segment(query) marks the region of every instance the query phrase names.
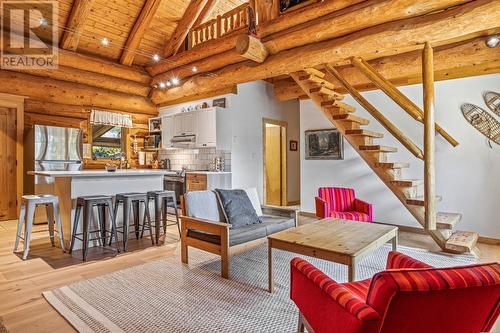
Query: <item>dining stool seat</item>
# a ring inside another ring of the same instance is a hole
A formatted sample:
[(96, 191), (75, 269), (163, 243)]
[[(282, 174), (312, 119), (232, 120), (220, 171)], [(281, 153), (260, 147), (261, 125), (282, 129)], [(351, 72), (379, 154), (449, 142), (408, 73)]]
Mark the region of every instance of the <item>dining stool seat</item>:
[[(117, 227), (119, 233), (123, 234), (123, 249), (126, 253), (128, 249), (129, 226), (134, 226), (134, 231), (137, 239), (142, 238), (145, 229), (147, 228), (150, 234), (153, 246), (155, 243), (152, 232), (151, 219), (149, 209), (148, 198), (146, 193), (130, 192), (132, 193), (120, 193), (115, 196), (115, 202), (114, 211), (116, 216), (120, 205), (122, 205), (123, 209), (122, 225)], [(141, 204), (144, 204), (144, 214), (142, 224), (139, 217)], [(133, 215), (133, 223), (130, 223), (130, 215), (131, 211)], [(141, 229), (142, 226), (142, 233)]]
[[(47, 194), (40, 194), (38, 195), (23, 195), (21, 199), (21, 203), (15, 244), (13, 252), (16, 252), (18, 248), (20, 240), (24, 239), (23, 260), (27, 259), (29, 252), (30, 243), (32, 228), (34, 222), (35, 210), (37, 206), (44, 205), (46, 206), (46, 210), (49, 233), (52, 245), (55, 246), (54, 237), (54, 217), (57, 228), (57, 232), (59, 237), (62, 250), (65, 251), (64, 242), (58, 196)], [(24, 237), (22, 233), (23, 224), (24, 226)]]
[[(106, 247), (108, 235), (110, 240), (109, 243), (111, 244), (113, 239), (118, 240), (116, 229), (116, 215), (114, 214), (112, 196), (98, 195), (94, 195), (92, 196), (83, 196), (77, 197), (71, 244), (70, 253), (73, 251), (76, 240), (82, 241), (82, 258), (85, 262), (87, 258), (89, 240), (90, 241), (98, 241), (100, 246)], [(95, 226), (96, 224), (94, 220), (94, 209), (97, 208), (98, 218), (97, 229), (91, 229), (91, 225)], [(82, 209), (83, 210), (82, 225), (82, 232), (78, 232), (80, 217)], [(108, 212), (109, 219), (106, 218), (106, 208)], [(116, 248), (117, 252), (120, 252), (118, 246)], [(109, 221), (109, 227), (107, 222), (107, 221)]]
[[(180, 228), (178, 211), (176, 195), (174, 191), (162, 190), (156, 190), (147, 192), (148, 200), (154, 200), (155, 208), (155, 234), (156, 244), (159, 244), (160, 227), (163, 226), (163, 233), (166, 234), (167, 226), (173, 225), (177, 225), (180, 238)], [(173, 208), (175, 218), (175, 222), (168, 224), (168, 214), (169, 216), (168, 208)]]

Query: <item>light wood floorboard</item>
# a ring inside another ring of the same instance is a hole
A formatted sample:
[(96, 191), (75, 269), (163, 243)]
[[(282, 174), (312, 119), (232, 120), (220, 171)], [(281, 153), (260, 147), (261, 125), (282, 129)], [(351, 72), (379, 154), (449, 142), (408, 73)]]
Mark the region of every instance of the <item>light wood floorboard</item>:
[[(73, 332), (73, 328), (46, 302), (41, 293), (46, 290), (57, 288), (71, 283), (174, 255), (174, 251), (178, 245), (178, 236), (175, 226), (170, 227), (164, 242), (159, 246), (152, 246), (148, 236), (138, 241), (130, 239), (129, 244), (129, 252), (116, 255), (113, 250), (91, 249), (89, 253), (89, 259), (85, 263), (81, 261), (81, 254), (78, 250), (72, 256), (62, 253), (59, 248), (51, 248), (45, 225), (36, 226), (32, 241), (29, 259), (25, 261), (20, 258), (20, 253), (12, 254), (15, 237), (16, 227), (16, 221), (0, 222), (0, 316), (3, 320), (5, 325), (10, 332)], [(435, 251), (440, 251), (429, 236), (400, 232), (400, 245), (425, 248)], [(480, 262), (500, 261), (500, 246), (479, 244), (481, 253)], [(301, 217), (301, 223), (305, 223), (315, 220), (312, 218)]]

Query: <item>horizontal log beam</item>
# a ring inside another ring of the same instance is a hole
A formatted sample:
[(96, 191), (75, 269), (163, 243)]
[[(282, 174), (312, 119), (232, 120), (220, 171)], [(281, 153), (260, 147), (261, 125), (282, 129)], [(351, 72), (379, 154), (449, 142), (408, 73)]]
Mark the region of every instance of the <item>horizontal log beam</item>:
[[(452, 44), (436, 48), (434, 57), (435, 65), (435, 79), (439, 81), (479, 75), (500, 73), (500, 48), (489, 48), (485, 45), (484, 38), (477, 38), (466, 41)], [(422, 82), (421, 69), (421, 51), (413, 51), (407, 53), (375, 59), (368, 63), (396, 86), (415, 84)], [(299, 98), (308, 98), (294, 81), (290, 79), (274, 81), (275, 96), (278, 100), (283, 101)], [(373, 83), (354, 67), (344, 66), (337, 69), (348, 82), (359, 91), (364, 91), (378, 89)], [(335, 84), (335, 91), (346, 92), (341, 85), (334, 77), (327, 75), (327, 79)]]
[[(49, 115), (81, 119), (81, 120), (88, 119), (91, 107), (93, 106), (82, 106), (52, 103), (31, 99), (26, 99), (24, 106), (25, 112), (30, 113), (44, 115)], [(124, 112), (119, 110), (111, 110), (107, 109), (107, 111), (123, 114), (131, 115), (134, 124), (147, 124), (151, 115)]]
[(182, 86), (170, 89), (166, 91), (155, 90), (152, 95), (153, 102), (158, 104), (166, 101), (204, 93), (210, 90), (229, 86), (244, 82), (254, 81), (298, 71), (304, 68), (314, 67), (324, 63), (333, 63), (345, 61), (354, 55), (369, 60), (383, 56), (387, 56), (422, 49), (422, 41), (428, 41), (437, 46), (449, 43), (453, 41), (459, 41), (500, 30), (500, 2), (492, 0), (478, 0), (441, 12), (384, 24), (335, 39), (299, 47), (270, 56), (265, 62), (259, 65), (249, 62), (228, 66), (214, 73), (215, 75), (208, 77), (196, 76), (185, 82)]
[[(189, 66), (183, 66), (178, 68), (173, 71), (168, 71), (164, 73), (159, 74), (153, 77), (152, 82), (153, 85), (157, 84), (163, 81), (167, 81), (171, 79), (173, 72), (179, 80), (183, 80), (197, 74), (207, 73), (221, 68), (226, 65), (239, 63), (247, 60), (240, 55), (235, 49), (231, 49), (222, 53), (216, 57), (211, 57), (191, 63)], [(196, 66), (197, 71), (195, 74), (191, 69)]]
[(351, 7), (345, 10), (341, 13), (334, 13), (282, 32), (274, 35), (269, 36), (262, 41), (271, 54), (275, 54), (281, 51), (308, 44), (315, 43), (340, 37), (358, 31), (386, 23), (402, 19), (416, 17), (469, 2), (472, 0), (422, 0), (418, 1), (410, 0), (393, 0), (375, 1), (371, 0)]
[(192, 101), (194, 100), (198, 100), (205, 99), (228, 94), (237, 94), (237, 86), (235, 85), (236, 86), (225, 87), (220, 89), (209, 91), (205, 93), (187, 97), (185, 98), (181, 98), (174, 100), (172, 100), (162, 104), (159, 104), (158, 107), (162, 107), (179, 104)]
[(184, 66), (188, 65), (196, 61), (208, 58), (208, 57), (234, 49), (239, 36), (239, 34), (231, 34), (220, 38), (211, 40), (200, 45), (194, 47), (186, 52), (182, 52), (168, 58), (153, 66), (146, 67), (146, 69), (151, 76), (155, 76), (162, 73)]
[(152, 104), (150, 100), (144, 97), (109, 91), (111, 90), (101, 89), (85, 85), (35, 76), (11, 71), (0, 70), (0, 92), (31, 97), (38, 100), (54, 103), (87, 106), (91, 106), (99, 108), (128, 111), (129, 112), (157, 115), (157, 108)]
[(323, 16), (343, 9), (367, 0), (325, 0), (327, 1), (322, 1), (316, 4), (310, 5), (294, 11), (288, 14), (286, 13), (271, 21), (261, 24), (257, 28), (257, 35), (262, 38), (286, 29), (294, 27), (303, 23), (308, 22)]
[(99, 88), (102, 88), (114, 91), (146, 97), (149, 95), (150, 90), (150, 86), (145, 84), (140, 83), (98, 73), (93, 73), (86, 70), (82, 70), (70, 67), (60, 66), (56, 69), (33, 69), (19, 70), (19, 72), (41, 77), (45, 77), (70, 82), (84, 84)]
[(241, 56), (256, 62), (260, 63), (264, 62), (269, 54), (269, 52), (259, 39), (253, 36), (249, 35), (240, 35), (236, 45), (236, 49)]

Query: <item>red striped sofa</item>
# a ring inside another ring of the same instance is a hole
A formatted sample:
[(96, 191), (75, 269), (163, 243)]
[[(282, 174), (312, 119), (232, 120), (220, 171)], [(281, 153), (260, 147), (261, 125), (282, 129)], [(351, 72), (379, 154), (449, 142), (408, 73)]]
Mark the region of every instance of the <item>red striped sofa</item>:
[(331, 217), (359, 221), (371, 222), (373, 220), (372, 205), (356, 198), (355, 195), (354, 189), (348, 188), (326, 187), (320, 187), (318, 190), (318, 197), (315, 198), (316, 208), (316, 215), (320, 218), (326, 218)]
[(378, 273), (371, 279), (349, 283), (337, 283), (303, 259), (296, 258), (291, 261), (291, 298), (299, 310), (299, 331), (303, 331), (304, 326), (311, 332), (319, 333), (332, 332), (340, 333), (389, 332), (417, 333), (472, 332), (488, 332), (494, 324), (500, 312), (500, 265), (495, 263), (446, 268), (435, 268), (397, 252), (391, 252), (388, 258), (386, 271)]

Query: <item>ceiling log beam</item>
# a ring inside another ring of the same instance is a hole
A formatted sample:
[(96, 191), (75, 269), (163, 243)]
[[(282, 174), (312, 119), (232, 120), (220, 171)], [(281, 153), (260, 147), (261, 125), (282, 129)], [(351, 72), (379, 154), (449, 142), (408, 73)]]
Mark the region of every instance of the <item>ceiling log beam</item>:
[(94, 0), (75, 0), (72, 6), (71, 12), (68, 19), (64, 32), (62, 36), (60, 44), (61, 48), (74, 51), (76, 50), (78, 46), (79, 40), (84, 29), (85, 23), (91, 11)]
[(184, 41), (189, 32), (207, 4), (208, 0), (191, 0), (185, 12), (182, 17), (179, 21), (175, 30), (166, 44), (163, 51), (162, 55), (166, 58), (176, 54), (177, 51)]
[(216, 89), (240, 83), (263, 79), (300, 70), (304, 68), (317, 66), (324, 63), (338, 63), (345, 62), (354, 55), (362, 57), (368, 60), (380, 57), (403, 53), (422, 48), (424, 42), (429, 42), (437, 46), (482, 35), (500, 30), (500, 2), (492, 0), (477, 0), (445, 11), (383, 24), (338, 38), (294, 48), (268, 57), (264, 63), (257, 65), (247, 62), (226, 67), (216, 72), (214, 76), (207, 77), (199, 76), (192, 77), (181, 86), (166, 90), (155, 90), (152, 95), (153, 101), (158, 104), (171, 99), (176, 99), (205, 92), (210, 89)]
[(131, 65), (134, 60), (136, 51), (139, 47), (144, 35), (156, 13), (162, 0), (147, 0), (144, 5), (129, 35), (123, 51), (120, 58), (120, 63), (126, 65)]
[[(435, 77), (436, 81), (461, 78), (465, 77), (489, 74), (500, 73), (500, 48), (488, 48), (485, 44), (484, 37), (471, 40), (439, 47), (435, 49), (434, 60)], [(417, 50), (402, 54), (375, 59), (369, 62), (371, 66), (396, 86), (401, 86), (422, 83), (421, 70), (421, 52)], [(289, 79), (274, 81), (275, 96), (278, 100), (283, 101), (299, 98), (301, 99), (308, 98), (294, 81)], [(355, 68), (351, 66), (344, 66), (337, 69), (346, 80), (359, 91), (373, 90), (378, 88), (370, 80)], [(341, 84), (328, 73), (326, 79), (332, 82), (336, 91), (345, 92)]]

